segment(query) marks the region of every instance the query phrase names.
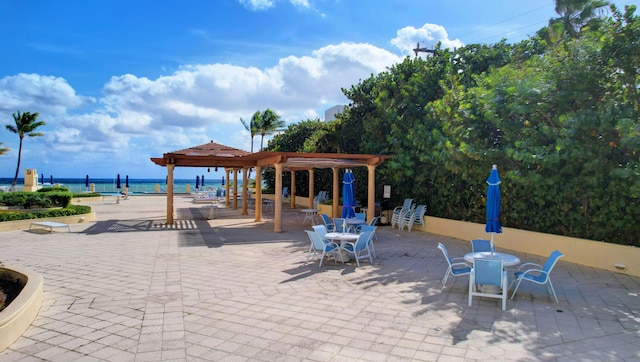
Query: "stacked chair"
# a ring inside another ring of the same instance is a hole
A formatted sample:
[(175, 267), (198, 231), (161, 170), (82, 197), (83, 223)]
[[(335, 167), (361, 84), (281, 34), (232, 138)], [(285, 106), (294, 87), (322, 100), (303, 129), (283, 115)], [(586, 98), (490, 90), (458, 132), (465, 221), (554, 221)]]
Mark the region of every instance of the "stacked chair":
[(391, 219), (391, 226), (392, 228), (397, 225), (400, 229), (400, 222), (405, 215), (411, 212), (415, 206), (413, 204), (413, 198), (405, 198), (404, 202), (402, 206), (398, 206), (394, 208)]
[(410, 232), (414, 224), (422, 225), (423, 230), (425, 226), (424, 221), (424, 216), (426, 212), (426, 205), (418, 205), (418, 206), (406, 213), (402, 214), (399, 223), (399, 230), (403, 230), (406, 226), (409, 233)]

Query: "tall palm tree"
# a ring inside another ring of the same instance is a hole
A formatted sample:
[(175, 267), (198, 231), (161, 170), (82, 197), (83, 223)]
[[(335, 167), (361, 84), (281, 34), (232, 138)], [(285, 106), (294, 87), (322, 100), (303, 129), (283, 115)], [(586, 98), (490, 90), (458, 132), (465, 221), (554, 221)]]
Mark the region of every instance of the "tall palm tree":
[(598, 10), (610, 4), (608, 1), (600, 0), (556, 0), (555, 10), (561, 17), (557, 19), (552, 19), (551, 23), (557, 22), (562, 24), (565, 31), (573, 38), (577, 37), (582, 27), (598, 18)]
[(240, 120), (247, 131), (249, 131), (251, 136), (251, 153), (253, 153), (254, 141), (253, 143), (254, 138), (260, 131), (261, 116), (261, 112), (260, 111), (256, 111), (253, 115), (249, 123), (248, 123), (244, 120), (241, 117)]
[(280, 116), (276, 114), (273, 110), (267, 108), (262, 114), (260, 118), (261, 147), (260, 148), (262, 151), (264, 138), (267, 135), (271, 135), (280, 130), (285, 126), (285, 121), (281, 120)]
[(38, 113), (34, 113), (26, 112), (21, 114), (19, 110), (18, 112), (13, 114), (15, 125), (6, 125), (6, 129), (13, 133), (18, 134), (20, 139), (17, 165), (15, 175), (11, 187), (11, 191), (14, 190), (17, 180), (19, 172), (21, 160), (21, 155), (23, 144), (23, 140), (25, 136), (34, 137), (43, 136), (43, 132), (34, 132), (38, 127), (46, 125), (44, 121), (37, 121)]
[[(0, 147), (0, 156), (1, 155), (2, 155), (9, 151), (11, 149), (7, 148), (4, 148)], [(1, 141), (0, 143), (0, 146), (2, 145)]]

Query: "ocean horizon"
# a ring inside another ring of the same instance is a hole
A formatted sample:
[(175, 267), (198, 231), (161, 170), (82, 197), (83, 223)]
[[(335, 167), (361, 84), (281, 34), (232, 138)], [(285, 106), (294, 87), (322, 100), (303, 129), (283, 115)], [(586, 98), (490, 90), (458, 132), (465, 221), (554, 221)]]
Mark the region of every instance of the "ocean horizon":
[[(90, 191), (92, 185), (95, 192), (108, 194), (120, 192), (126, 185), (126, 177), (121, 177), (119, 189), (116, 178), (89, 178), (89, 186), (86, 185), (86, 178), (45, 178), (43, 183), (39, 178), (39, 186), (61, 185), (67, 188), (72, 192), (85, 192)], [(166, 193), (166, 178), (158, 179), (139, 179), (129, 178), (129, 182), (128, 193)], [(190, 193), (194, 191), (196, 187), (196, 179), (174, 179), (174, 192), (179, 193), (187, 193), (187, 185)], [(223, 187), (223, 178), (211, 179), (205, 178), (204, 185), (199, 184), (197, 189), (215, 188), (219, 188)], [(14, 178), (0, 178), (0, 189), (8, 190)], [(16, 191), (22, 190), (24, 183), (24, 178), (17, 178)], [(242, 185), (242, 180), (239, 180), (238, 185)]]

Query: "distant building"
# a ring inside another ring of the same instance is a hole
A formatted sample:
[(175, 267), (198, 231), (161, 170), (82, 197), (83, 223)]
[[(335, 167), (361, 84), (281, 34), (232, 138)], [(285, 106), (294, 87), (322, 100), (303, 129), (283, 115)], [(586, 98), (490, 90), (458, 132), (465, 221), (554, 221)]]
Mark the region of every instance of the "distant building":
[(324, 118), (325, 122), (331, 121), (336, 119), (335, 115), (343, 112), (345, 108), (345, 105), (336, 105), (332, 107), (326, 110), (325, 109), (325, 113)]

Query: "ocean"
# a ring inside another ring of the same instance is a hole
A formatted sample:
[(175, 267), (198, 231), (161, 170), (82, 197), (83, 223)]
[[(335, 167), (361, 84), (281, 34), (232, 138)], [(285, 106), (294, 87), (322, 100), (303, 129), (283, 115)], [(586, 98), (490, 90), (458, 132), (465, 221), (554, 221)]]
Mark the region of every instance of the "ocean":
[[(130, 194), (166, 193), (166, 179), (134, 179), (130, 178), (128, 190)], [(120, 192), (125, 185), (126, 180), (123, 176), (121, 179), (121, 188), (117, 189), (117, 183), (115, 178), (109, 179), (89, 179), (89, 185), (93, 185), (94, 191), (103, 194), (112, 194)], [(59, 184), (76, 193), (90, 191), (90, 187), (86, 187), (86, 178), (53, 178), (53, 185)], [(195, 179), (174, 179), (174, 193), (186, 193), (195, 191)], [(211, 187), (215, 189), (224, 187), (222, 184), (222, 179), (205, 179), (204, 189)], [(10, 188), (13, 178), (0, 178), (0, 190), (7, 190)], [(22, 190), (24, 183), (24, 178), (18, 178), (16, 185), (16, 191)], [(50, 178), (45, 178), (45, 184), (40, 183), (39, 186), (51, 186)], [(239, 187), (243, 181), (239, 180)], [(198, 189), (203, 189), (202, 184)]]

